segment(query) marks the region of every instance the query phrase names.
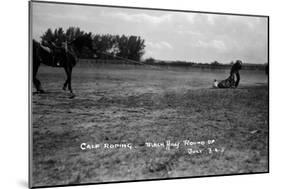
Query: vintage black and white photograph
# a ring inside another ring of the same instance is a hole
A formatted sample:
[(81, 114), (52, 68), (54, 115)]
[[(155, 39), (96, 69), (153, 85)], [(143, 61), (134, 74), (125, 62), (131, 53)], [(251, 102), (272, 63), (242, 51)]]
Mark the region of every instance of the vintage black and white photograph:
[(269, 169), (269, 48), (268, 41), (269, 16), (243, 14), (169, 10), (99, 5), (42, 2), (30, 1), (29, 5), (30, 55), (29, 69), (30, 85), (30, 166), (30, 187), (64, 186), (71, 185), (153, 180), (261, 173), (268, 173)]

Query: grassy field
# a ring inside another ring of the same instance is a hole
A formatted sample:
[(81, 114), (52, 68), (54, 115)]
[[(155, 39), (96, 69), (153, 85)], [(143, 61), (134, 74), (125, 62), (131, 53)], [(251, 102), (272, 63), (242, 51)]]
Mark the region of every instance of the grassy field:
[[(73, 88), (76, 95), (75, 99), (70, 99), (68, 93), (61, 90), (65, 77), (63, 69), (46, 67), (40, 67), (38, 75), (47, 94), (34, 94), (32, 99), (33, 113), (33, 186), (90, 183), (180, 177), (187, 177), (207, 175), (244, 173), (264, 172), (268, 171), (268, 89), (265, 72), (255, 71), (241, 71), (241, 83), (237, 89), (211, 89), (212, 81), (216, 79), (221, 80), (227, 78), (229, 70), (204, 70), (121, 65), (78, 66), (74, 68), (73, 79)], [(100, 144), (100, 148), (81, 150), (81, 143), (90, 144)], [(127, 147), (106, 148), (106, 144), (127, 144)], [(175, 145), (168, 148), (169, 141)]]

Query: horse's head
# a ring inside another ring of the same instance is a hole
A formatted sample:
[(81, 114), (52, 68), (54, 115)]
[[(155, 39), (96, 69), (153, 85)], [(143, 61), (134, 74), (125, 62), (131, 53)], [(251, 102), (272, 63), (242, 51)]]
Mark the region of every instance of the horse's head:
[(92, 39), (90, 34), (86, 35), (80, 36), (75, 39), (72, 41), (68, 43), (68, 45), (73, 47), (74, 48), (79, 52), (81, 52), (83, 48), (87, 47), (89, 50), (93, 50)]

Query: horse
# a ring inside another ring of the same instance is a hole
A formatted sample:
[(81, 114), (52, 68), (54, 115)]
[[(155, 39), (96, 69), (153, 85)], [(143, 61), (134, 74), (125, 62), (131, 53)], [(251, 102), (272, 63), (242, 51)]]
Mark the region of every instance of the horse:
[(59, 67), (63, 67), (65, 71), (67, 77), (63, 85), (63, 90), (68, 89), (74, 98), (74, 94), (71, 85), (72, 70), (78, 60), (77, 55), (81, 51), (84, 46), (87, 46), (92, 51), (92, 40), (87, 36), (81, 36), (70, 42), (65, 44), (69, 48), (58, 47), (52, 43), (50, 43), (50, 47), (45, 47), (37, 41), (33, 39), (32, 45), (33, 49), (33, 62), (32, 66), (33, 70), (33, 76), (32, 74), (33, 83), (38, 93), (43, 93), (45, 92), (42, 87), (41, 83), (37, 77), (37, 73), (40, 65), (42, 63), (48, 66)]

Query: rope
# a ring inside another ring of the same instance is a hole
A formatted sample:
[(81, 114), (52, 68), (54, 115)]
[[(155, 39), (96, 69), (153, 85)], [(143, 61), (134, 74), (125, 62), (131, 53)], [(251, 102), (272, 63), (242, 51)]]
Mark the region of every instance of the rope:
[(98, 52), (98, 53), (106, 55), (113, 57), (116, 57), (121, 59), (124, 60), (138, 64), (144, 65), (143, 64), (145, 63), (141, 63), (143, 62), (133, 60), (126, 58), (115, 55), (110, 55), (112, 54), (102, 52)]

